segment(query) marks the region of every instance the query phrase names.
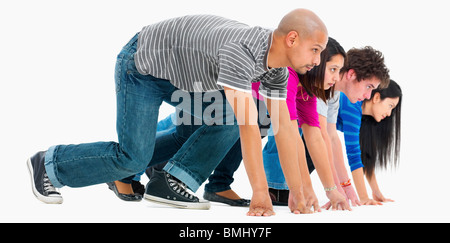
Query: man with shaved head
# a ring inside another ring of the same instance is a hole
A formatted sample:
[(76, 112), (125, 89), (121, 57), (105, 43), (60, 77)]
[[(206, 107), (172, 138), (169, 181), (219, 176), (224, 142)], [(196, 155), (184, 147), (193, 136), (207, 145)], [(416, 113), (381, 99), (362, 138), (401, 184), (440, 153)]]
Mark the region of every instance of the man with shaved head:
[[(282, 47), (285, 46), (290, 48), (284, 49), (284, 53), (275, 53), (272, 55), (285, 56), (284, 65), (289, 62), (289, 67), (293, 68), (297, 73), (303, 74), (312, 69), (316, 65), (320, 64), (320, 59), (311, 59), (314, 57), (320, 58), (320, 55), (313, 55), (321, 52), (326, 46), (328, 35), (326, 27), (319, 17), (309, 10), (303, 9), (297, 9), (287, 14), (280, 22), (278, 27), (274, 32), (273, 42), (271, 53), (278, 49), (278, 46)], [(283, 66), (283, 63), (277, 63), (275, 64)], [(296, 42), (297, 46), (293, 46), (294, 42)]]
[[(154, 157), (160, 156), (162, 151), (154, 151), (159, 107), (163, 101), (177, 107), (183, 114), (200, 120), (200, 126), (189, 138), (167, 164), (159, 181), (154, 179), (147, 185), (145, 198), (152, 201), (188, 208), (209, 208), (209, 204), (201, 201), (187, 190), (186, 186), (195, 192), (203, 181), (195, 176), (213, 169), (216, 165), (210, 163), (211, 157), (219, 163), (240, 136), (244, 164), (253, 190), (253, 194), (248, 215), (269, 216), (274, 214), (263, 169), (260, 133), (257, 123), (257, 109), (251, 94), (251, 83), (261, 82), (259, 93), (263, 96), (270, 113), (282, 167), (291, 192), (290, 208), (293, 213), (312, 213), (305, 206), (295, 141), (290, 135), (296, 132), (291, 129), (289, 115), (285, 100), (288, 74), (286, 67), (291, 67), (300, 73), (305, 73), (320, 63), (320, 53), (326, 46), (328, 37), (325, 25), (313, 12), (303, 9), (296, 9), (285, 16), (275, 31), (259, 27), (250, 27), (239, 22), (216, 16), (204, 15), (185, 16), (162, 21), (145, 27), (131, 39), (118, 55), (115, 77), (117, 104), (117, 126), (118, 142), (101, 142), (72, 145), (56, 145), (31, 157), (27, 162), (32, 181), (33, 192), (38, 199), (46, 203), (62, 203), (62, 198), (57, 188), (65, 186), (81, 187), (123, 179), (140, 172), (146, 168)], [(128, 201), (141, 199), (132, 193), (123, 193), (113, 184), (118, 195)], [(172, 148), (169, 142), (166, 149)]]

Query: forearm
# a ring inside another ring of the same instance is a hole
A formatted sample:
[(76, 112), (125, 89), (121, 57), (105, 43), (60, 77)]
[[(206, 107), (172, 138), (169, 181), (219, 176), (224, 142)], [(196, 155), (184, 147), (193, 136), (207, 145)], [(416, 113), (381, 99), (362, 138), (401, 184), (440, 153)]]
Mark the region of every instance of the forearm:
[(336, 171), (338, 177), (339, 183), (347, 181), (349, 177), (345, 163), (342, 150), (342, 145), (335, 129), (331, 128), (332, 132), (329, 132), (331, 147), (332, 150), (334, 167)]
[[(318, 127), (314, 127), (304, 124), (302, 128), (305, 139), (306, 144), (311, 157), (320, 179), (322, 183), (325, 188), (330, 188), (336, 185), (333, 175), (331, 165), (329, 161), (328, 154), (328, 149), (326, 145)], [(327, 150), (327, 153), (322, 152)]]
[(302, 188), (302, 182), (300, 168), (299, 164), (297, 146), (297, 142), (292, 134), (295, 132), (289, 127), (285, 127), (281, 126), (278, 132), (275, 136), (280, 162), (286, 181), (290, 190), (294, 192), (300, 192)]
[(381, 193), (380, 189), (379, 188), (378, 183), (374, 172), (371, 177), (370, 177), (366, 175), (366, 178), (373, 193), (378, 194), (376, 193)]
[(261, 163), (262, 159), (262, 147), (259, 128), (257, 125), (240, 125), (240, 134), (242, 153), (244, 164), (253, 192), (268, 192), (268, 187), (265, 175), (263, 164)]
[(291, 192), (298, 193), (302, 193), (302, 183), (298, 157), (298, 151), (296, 137), (292, 135), (298, 134), (298, 129), (293, 128), (285, 101), (271, 100), (267, 100), (267, 106), (270, 113), (273, 131), (278, 151), (280, 162), (286, 181)]
[(258, 114), (257, 109), (251, 94), (237, 91), (225, 87), (225, 93), (228, 101), (233, 109), (237, 121), (239, 126), (242, 153), (244, 165), (251, 185), (254, 193), (257, 192), (263, 192), (267, 193), (268, 187), (265, 175), (262, 157), (262, 149), (260, 133), (257, 121)]
[(332, 149), (332, 146), (329, 135), (328, 136), (328, 131), (327, 126), (328, 128), (327, 118), (321, 115), (319, 115), (320, 129), (321, 135), (324, 141), (327, 151), (327, 155), (330, 166), (331, 172), (332, 170), (333, 179), (335, 183), (338, 187), (338, 190), (340, 187), (340, 181), (335, 167)]
[(355, 186), (359, 197), (361, 201), (364, 201), (369, 199), (369, 197), (366, 188), (364, 179), (364, 175), (363, 168), (359, 168), (353, 171), (352, 170), (352, 175), (354, 183)]
[(306, 157), (305, 146), (299, 132), (298, 133), (298, 124), (297, 120), (291, 122), (294, 130), (296, 130), (295, 136), (297, 141), (298, 161), (302, 180), (302, 182), (303, 187), (310, 187), (312, 190), (312, 185), (311, 178), (309, 172), (308, 166), (306, 161)]

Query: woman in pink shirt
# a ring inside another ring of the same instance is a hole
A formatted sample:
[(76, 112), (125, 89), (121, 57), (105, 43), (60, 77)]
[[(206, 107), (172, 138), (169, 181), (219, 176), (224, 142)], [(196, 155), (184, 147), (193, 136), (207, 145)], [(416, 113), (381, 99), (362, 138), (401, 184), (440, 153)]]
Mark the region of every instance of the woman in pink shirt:
[[(326, 102), (334, 92), (334, 83), (339, 80), (339, 70), (343, 67), (346, 54), (344, 50), (336, 40), (330, 38), (327, 47), (321, 54), (321, 64), (306, 74), (304, 75), (299, 75), (293, 70), (289, 68), (288, 94), (286, 100), (293, 126), (298, 127), (299, 133), (292, 135), (297, 137), (297, 142), (299, 157), (299, 163), (301, 170), (303, 182), (303, 188), (307, 207), (314, 207), (315, 211), (320, 211), (317, 198), (313, 190), (307, 166), (304, 145), (300, 133), (303, 132), (305, 139), (308, 148), (327, 196), (332, 203), (333, 209), (346, 209), (351, 210), (343, 194), (338, 192), (331, 167), (327, 153), (327, 149), (320, 132), (319, 117), (317, 111), (317, 101), (316, 97)], [(280, 201), (289, 201), (289, 193), (279, 161), (278, 153), (276, 147), (274, 136), (269, 131), (268, 141), (263, 151), (264, 165), (270, 193), (272, 200), (275, 205), (287, 205), (278, 203)]]

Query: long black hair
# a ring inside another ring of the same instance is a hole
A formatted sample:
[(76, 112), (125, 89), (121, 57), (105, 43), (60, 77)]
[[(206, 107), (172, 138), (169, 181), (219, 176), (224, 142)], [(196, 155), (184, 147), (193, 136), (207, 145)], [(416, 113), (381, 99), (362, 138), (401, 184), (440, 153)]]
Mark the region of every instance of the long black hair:
[(329, 37), (328, 42), (326, 48), (322, 51), (320, 56), (321, 60), (321, 63), (310, 71), (302, 75), (297, 73), (299, 80), (301, 84), (311, 98), (313, 95), (325, 102), (334, 95), (334, 84), (329, 90), (324, 90), (324, 80), (326, 68), (326, 63), (330, 61), (332, 57), (339, 54), (346, 58), (346, 53), (343, 47), (333, 38)]
[(389, 85), (386, 89), (376, 89), (372, 91), (371, 98), (373, 98), (375, 93), (380, 93), (380, 99), (391, 98), (395, 98), (399, 97), (399, 101), (396, 107), (392, 111), (391, 116), (387, 117), (378, 123), (372, 116), (367, 115), (363, 115), (361, 122), (360, 133), (360, 141), (361, 155), (365, 174), (370, 178), (373, 174), (376, 167), (383, 168), (387, 168), (387, 165), (391, 163), (393, 166), (397, 166), (399, 161), (400, 155), (401, 115), (402, 91), (399, 85), (391, 79)]

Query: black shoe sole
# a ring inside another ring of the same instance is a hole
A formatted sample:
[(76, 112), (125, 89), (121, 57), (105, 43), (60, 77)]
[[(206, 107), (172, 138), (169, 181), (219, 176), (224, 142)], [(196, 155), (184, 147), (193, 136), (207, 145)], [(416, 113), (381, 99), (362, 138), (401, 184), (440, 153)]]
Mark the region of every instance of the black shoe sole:
[(113, 191), (118, 198), (124, 201), (131, 202), (138, 202), (142, 200), (142, 196), (134, 194), (123, 194), (119, 192), (118, 191), (117, 187), (116, 187), (114, 182), (108, 182), (110, 183), (105, 183), (107, 184), (109, 189)]
[(243, 199), (239, 199), (235, 200), (224, 197), (211, 192), (204, 192), (203, 198), (206, 200), (214, 202), (223, 203), (231, 206), (240, 207), (249, 207), (250, 201), (250, 200)]
[(208, 201), (192, 202), (174, 201), (176, 200), (165, 199), (160, 197), (154, 196), (148, 194), (144, 194), (144, 199), (151, 202), (165, 205), (179, 208), (188, 209), (209, 210), (210, 208), (210, 202)]

